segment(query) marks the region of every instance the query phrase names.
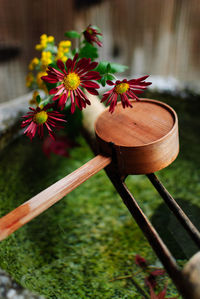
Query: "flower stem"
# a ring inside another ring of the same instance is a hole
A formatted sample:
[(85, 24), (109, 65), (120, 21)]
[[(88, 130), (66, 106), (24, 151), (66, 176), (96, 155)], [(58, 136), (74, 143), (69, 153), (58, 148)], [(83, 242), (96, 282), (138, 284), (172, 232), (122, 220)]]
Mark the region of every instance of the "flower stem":
[(125, 276), (117, 277), (110, 280), (108, 281), (111, 282), (118, 280), (121, 280), (129, 278), (132, 278), (133, 275), (127, 275)]
[(126, 279), (131, 278), (142, 272), (142, 270), (137, 271), (136, 273), (127, 275), (114, 278), (108, 281), (111, 282), (118, 280)]
[(149, 295), (148, 294), (139, 284), (132, 276), (131, 280), (134, 285), (139, 292), (143, 295), (145, 299), (150, 299)]

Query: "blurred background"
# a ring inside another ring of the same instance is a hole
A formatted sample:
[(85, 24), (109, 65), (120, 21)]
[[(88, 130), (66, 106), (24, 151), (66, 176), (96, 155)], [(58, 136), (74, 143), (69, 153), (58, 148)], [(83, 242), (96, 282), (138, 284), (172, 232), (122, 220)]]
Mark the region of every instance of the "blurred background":
[(94, 24), (101, 28), (103, 35), (103, 47), (100, 53), (100, 59), (109, 59), (113, 62), (118, 62), (130, 66), (127, 75), (134, 76), (145, 74), (151, 74), (156, 87), (159, 82), (167, 82), (172, 85), (176, 82), (181, 82), (181, 85), (194, 90), (200, 90), (199, 84), (200, 66), (200, 40), (199, 36), (200, 22), (200, 0), (194, 0), (80, 0), (36, 0), (32, 1), (22, 0), (0, 0), (0, 102), (6, 102), (26, 93), (25, 79), (29, 61), (40, 53), (34, 50), (35, 45), (39, 42), (40, 35), (44, 33), (55, 36), (56, 41), (63, 39), (65, 30), (73, 30), (81, 31), (89, 24)]

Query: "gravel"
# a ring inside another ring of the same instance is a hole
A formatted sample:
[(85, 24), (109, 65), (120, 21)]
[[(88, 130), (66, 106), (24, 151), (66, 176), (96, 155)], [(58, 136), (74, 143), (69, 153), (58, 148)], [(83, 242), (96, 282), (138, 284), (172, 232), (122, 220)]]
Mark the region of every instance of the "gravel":
[(0, 299), (46, 299), (42, 296), (40, 296), (33, 293), (26, 289), (25, 289), (15, 282), (6, 272), (1, 269), (0, 270)]

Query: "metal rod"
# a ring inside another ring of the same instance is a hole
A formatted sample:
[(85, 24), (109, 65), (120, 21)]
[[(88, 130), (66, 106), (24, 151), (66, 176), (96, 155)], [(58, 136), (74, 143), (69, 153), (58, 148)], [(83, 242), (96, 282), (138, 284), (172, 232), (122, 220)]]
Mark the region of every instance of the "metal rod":
[(200, 233), (198, 230), (184, 212), (167, 190), (163, 185), (158, 179), (154, 173), (146, 175), (156, 189), (163, 199), (173, 213), (185, 229), (196, 244), (200, 249)]

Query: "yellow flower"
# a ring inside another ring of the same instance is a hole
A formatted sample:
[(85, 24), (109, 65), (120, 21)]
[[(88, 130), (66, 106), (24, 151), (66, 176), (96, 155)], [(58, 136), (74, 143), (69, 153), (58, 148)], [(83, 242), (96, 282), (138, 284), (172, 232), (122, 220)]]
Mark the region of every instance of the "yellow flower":
[(34, 105), (38, 106), (38, 104), (36, 100), (36, 99), (39, 94), (39, 92), (38, 91), (34, 91), (32, 97), (32, 98), (29, 102), (30, 105)]
[(34, 77), (31, 71), (29, 74), (28, 72), (28, 75), (26, 77), (26, 86), (29, 87), (31, 86), (34, 80)]
[(58, 47), (67, 48), (71, 47), (71, 41), (67, 40), (68, 41), (62, 41), (60, 42)]
[(46, 71), (42, 71), (38, 72), (36, 79), (37, 84), (40, 89), (43, 89), (47, 94), (48, 92), (47, 88), (44, 82), (41, 78), (42, 76), (46, 76), (47, 75)]
[(32, 71), (35, 67), (35, 66), (39, 64), (39, 59), (36, 57), (34, 57), (31, 61), (28, 67), (30, 71), (31, 70)]
[(50, 42), (50, 43), (54, 42), (54, 37), (53, 36), (49, 36), (48, 38), (48, 42)]
[(66, 53), (68, 53), (69, 52), (69, 48), (65, 48), (63, 52)]
[(71, 47), (71, 41), (68, 40), (65, 42), (66, 46), (67, 47)]
[(47, 45), (47, 40), (43, 39), (45, 40), (41, 40), (41, 45), (43, 50)]
[(69, 48), (71, 45), (71, 41), (61, 41), (58, 46), (58, 50), (56, 58), (56, 60), (63, 60), (61, 61), (66, 62), (68, 58), (67, 57), (65, 54), (69, 52)]
[(64, 55), (63, 51), (59, 50), (57, 53), (57, 55), (56, 59), (61, 59)]
[(60, 59), (65, 63), (66, 62), (68, 58), (65, 56), (64, 56)]
[(35, 46), (35, 48), (36, 50), (41, 51), (42, 49), (42, 45), (38, 44)]
[(40, 36), (40, 44), (37, 44), (35, 47), (36, 50), (40, 51), (46, 48), (48, 43), (52, 43), (54, 42), (54, 38), (53, 36), (49, 36), (49, 37), (45, 34), (44, 34)]
[(58, 50), (56, 58), (56, 60), (63, 60), (61, 61), (66, 62), (67, 61), (67, 57), (64, 55), (64, 51), (60, 50)]
[(42, 34), (40, 37), (41, 40), (47, 40), (47, 35), (46, 34)]
[(43, 51), (42, 54), (42, 58), (51, 58), (52, 54), (50, 51)]
[(46, 68), (49, 64), (53, 62), (52, 57), (52, 53), (49, 51), (43, 51), (42, 54), (41, 58), (42, 68), (43, 70), (46, 69)]

